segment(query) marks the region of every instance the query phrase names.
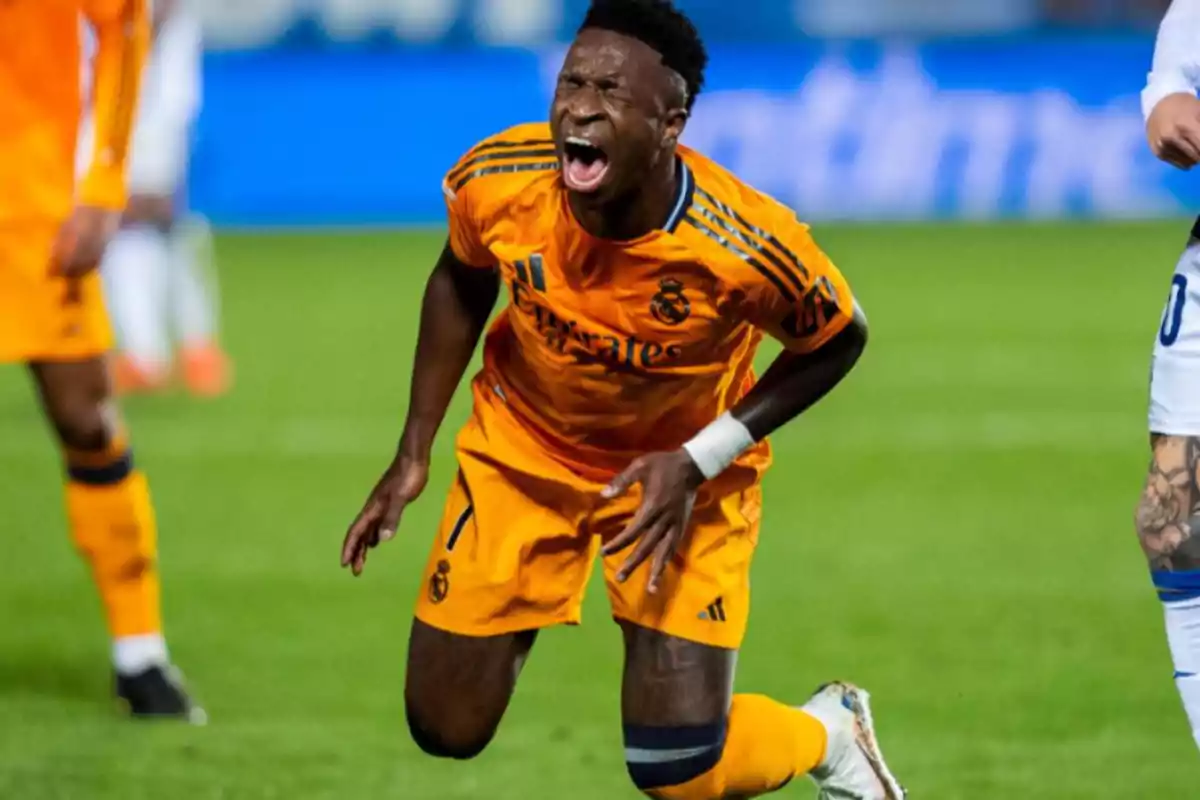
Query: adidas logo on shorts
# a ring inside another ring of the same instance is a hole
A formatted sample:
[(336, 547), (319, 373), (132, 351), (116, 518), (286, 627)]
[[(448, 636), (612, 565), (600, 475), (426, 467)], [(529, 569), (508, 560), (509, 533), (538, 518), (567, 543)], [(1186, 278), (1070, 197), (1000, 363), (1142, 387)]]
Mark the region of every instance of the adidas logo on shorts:
[(698, 619), (703, 620), (719, 622), (726, 622), (726, 616), (723, 604), (723, 598), (719, 597), (703, 611), (698, 614)]

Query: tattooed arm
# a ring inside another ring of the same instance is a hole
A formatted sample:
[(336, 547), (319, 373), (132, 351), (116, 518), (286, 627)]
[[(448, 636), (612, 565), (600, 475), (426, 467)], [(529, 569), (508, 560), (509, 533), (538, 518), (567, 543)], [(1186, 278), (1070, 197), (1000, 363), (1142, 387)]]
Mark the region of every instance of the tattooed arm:
[(1200, 437), (1156, 436), (1153, 441), (1153, 456), (1146, 485), (1137, 509), (1136, 522), (1140, 543), (1153, 570), (1187, 570), (1200, 568)]

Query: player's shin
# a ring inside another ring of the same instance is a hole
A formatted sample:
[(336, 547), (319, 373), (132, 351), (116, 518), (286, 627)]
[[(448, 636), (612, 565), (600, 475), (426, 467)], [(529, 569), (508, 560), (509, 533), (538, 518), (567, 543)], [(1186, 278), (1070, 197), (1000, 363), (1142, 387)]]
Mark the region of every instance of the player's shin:
[(824, 757), (828, 736), (823, 724), (808, 713), (757, 695), (736, 695), (733, 700), (728, 718), (724, 724), (684, 728), (625, 727), (627, 765), (633, 782), (645, 794), (663, 800), (718, 800), (725, 797), (750, 798), (773, 792), (817, 767)]
[(1200, 570), (1183, 571), (1153, 571), (1154, 582), (1164, 606), (1168, 642), (1174, 665), (1174, 676), (1196, 744), (1200, 747)]
[(113, 437), (106, 448), (93, 452), (71, 451), (66, 452), (68, 478), (66, 497), (68, 516), (75, 544), (91, 568), (104, 608), (113, 643), (114, 666), (120, 674), (137, 674), (152, 666), (167, 664), (167, 652), (161, 632), (160, 593), (156, 559), (156, 524), (145, 477), (134, 469), (132, 455), (123, 437)]

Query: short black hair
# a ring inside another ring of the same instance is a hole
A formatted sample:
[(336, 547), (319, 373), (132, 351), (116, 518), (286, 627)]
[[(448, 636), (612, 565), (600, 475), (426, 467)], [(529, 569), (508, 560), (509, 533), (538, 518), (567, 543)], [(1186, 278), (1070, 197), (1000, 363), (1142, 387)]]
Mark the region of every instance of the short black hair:
[(591, 28), (607, 30), (637, 39), (661, 54), (664, 65), (680, 74), (686, 83), (686, 108), (690, 111), (704, 84), (704, 75), (708, 60), (706, 49), (694, 24), (684, 13), (675, 8), (671, 0), (593, 0), (579, 31)]

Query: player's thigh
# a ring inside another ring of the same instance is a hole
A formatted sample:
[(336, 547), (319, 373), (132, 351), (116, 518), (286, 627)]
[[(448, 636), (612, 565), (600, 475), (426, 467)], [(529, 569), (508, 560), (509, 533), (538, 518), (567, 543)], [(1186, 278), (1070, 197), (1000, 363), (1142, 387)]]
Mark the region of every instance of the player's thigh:
[(36, 361), (79, 361), (97, 357), (107, 352), (112, 344), (111, 332), (104, 307), (100, 277), (94, 273), (78, 279), (69, 280), (52, 275), (50, 258), (58, 224), (33, 223), (0, 227), (0, 363), (24, 363)]
[[(757, 485), (731, 490), (716, 484), (699, 496), (684, 539), (666, 570), (660, 590), (653, 595), (646, 591), (649, 563), (644, 564), (623, 583), (616, 582), (615, 573), (629, 552), (615, 553), (603, 562), (614, 617), (667, 635), (728, 650), (739, 649), (745, 634), (750, 611), (750, 568), (757, 543), (762, 495)], [(602, 535), (607, 539), (617, 534), (637, 508), (632, 504), (622, 512), (604, 521)]]
[(1171, 571), (1200, 569), (1200, 436), (1155, 434), (1152, 438), (1152, 457), (1147, 478), (1136, 512), (1136, 527), (1140, 543), (1152, 569)]
[(92, 451), (106, 449), (119, 431), (118, 414), (111, 393), (110, 376), (105, 358), (97, 356), (71, 361), (46, 361), (34, 362), (29, 365), (43, 408), (61, 443), (67, 447), (84, 451)]
[(595, 543), (581, 528), (584, 511), (580, 493), (567, 484), (508, 469), (493, 459), (459, 451), (459, 471), (449, 492), (438, 533), (430, 553), (416, 607), (416, 617), (436, 629), (468, 636), (484, 637), (580, 622), (582, 599), (594, 557)]
[(429, 754), (442, 757), (471, 758), (483, 750), (493, 737), (508, 706), (520, 671), (536, 637), (535, 630), (479, 637), (446, 632), (414, 619), (409, 644), (405, 694), (407, 720), (415, 742)]

